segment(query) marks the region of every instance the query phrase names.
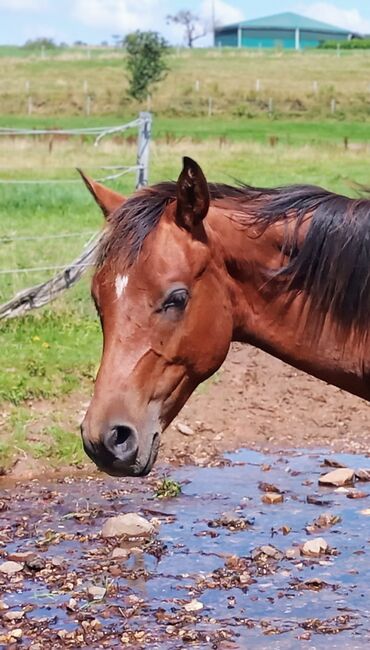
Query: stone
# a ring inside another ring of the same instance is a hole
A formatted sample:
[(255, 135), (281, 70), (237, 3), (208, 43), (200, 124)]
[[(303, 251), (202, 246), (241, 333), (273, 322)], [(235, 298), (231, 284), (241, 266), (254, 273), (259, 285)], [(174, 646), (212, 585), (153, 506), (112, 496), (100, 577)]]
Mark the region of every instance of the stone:
[(340, 487), (346, 485), (352, 485), (354, 481), (355, 475), (354, 470), (347, 468), (338, 468), (324, 475), (319, 478), (319, 484), (325, 486), (333, 486)]
[(31, 551), (26, 551), (22, 552), (15, 552), (8, 555), (6, 559), (17, 562), (24, 563), (35, 557), (36, 557), (36, 553)]
[(15, 629), (10, 632), (11, 638), (13, 638), (19, 640), (22, 638), (23, 634), (22, 630), (20, 628), (16, 628), (18, 629)]
[(3, 618), (8, 621), (13, 622), (22, 619), (25, 613), (25, 610), (19, 610), (17, 611), (8, 611), (3, 614)]
[(110, 518), (104, 523), (101, 534), (105, 538), (125, 536), (126, 537), (133, 537), (146, 536), (152, 534), (154, 531), (154, 525), (148, 521), (143, 517), (135, 513), (127, 513), (127, 514), (115, 516)]
[(39, 571), (45, 568), (46, 564), (46, 562), (44, 558), (37, 556), (33, 556), (25, 561), (25, 564), (27, 568), (33, 571)]
[(0, 571), (5, 574), (9, 576), (13, 575), (18, 572), (22, 570), (24, 565), (20, 563), (12, 561), (4, 561), (0, 566)]
[(270, 545), (264, 545), (260, 547), (261, 554), (262, 553), (268, 557), (278, 560), (282, 558), (283, 556), (279, 549)]
[(292, 547), (287, 549), (286, 550), (285, 555), (287, 559), (292, 560), (301, 558), (300, 557), (300, 551), (298, 547)]
[(94, 600), (102, 600), (104, 597), (106, 593), (106, 589), (104, 587), (94, 586), (90, 586), (88, 589), (88, 595)]
[(363, 468), (356, 470), (355, 474), (357, 479), (360, 481), (370, 481), (370, 470), (368, 469), (361, 469)]
[(274, 492), (266, 492), (261, 498), (262, 502), (266, 504), (278, 504), (283, 502), (284, 498), (282, 494)]
[(360, 499), (365, 498), (369, 496), (369, 493), (357, 490), (352, 490), (345, 496), (350, 499)]
[(191, 427), (186, 424), (181, 422), (177, 422), (176, 425), (177, 430), (182, 434), (186, 436), (190, 436), (194, 435), (194, 431)]
[(317, 556), (324, 554), (328, 551), (329, 546), (325, 539), (321, 537), (317, 537), (309, 540), (305, 542), (302, 548), (302, 552), (304, 555)]
[(202, 610), (204, 606), (203, 607), (203, 603), (195, 599), (192, 600), (184, 605), (184, 609), (188, 612), (193, 612)]
[(112, 559), (126, 559), (128, 558), (130, 554), (130, 550), (123, 548), (119, 547), (115, 547), (117, 548), (114, 548), (111, 555)]
[(78, 603), (77, 604), (77, 600), (75, 598), (71, 597), (67, 605), (67, 609), (71, 611), (75, 611)]

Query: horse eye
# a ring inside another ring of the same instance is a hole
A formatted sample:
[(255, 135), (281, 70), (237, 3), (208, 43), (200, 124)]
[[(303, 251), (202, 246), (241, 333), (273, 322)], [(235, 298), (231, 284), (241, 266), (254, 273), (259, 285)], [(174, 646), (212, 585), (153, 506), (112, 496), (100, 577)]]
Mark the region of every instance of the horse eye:
[(166, 313), (168, 310), (173, 308), (179, 310), (184, 310), (187, 304), (189, 295), (187, 289), (176, 289), (166, 298), (163, 304), (163, 309)]

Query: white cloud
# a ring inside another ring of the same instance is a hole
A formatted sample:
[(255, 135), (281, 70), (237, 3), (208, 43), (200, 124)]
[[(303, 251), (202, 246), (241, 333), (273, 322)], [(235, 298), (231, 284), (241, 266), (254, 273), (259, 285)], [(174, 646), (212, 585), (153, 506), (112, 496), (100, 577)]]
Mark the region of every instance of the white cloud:
[[(173, 24), (166, 24), (166, 14), (176, 13), (172, 9), (170, 0), (159, 3), (155, 0), (74, 0), (73, 7), (73, 15), (76, 20), (85, 25), (96, 28), (109, 30), (113, 33), (126, 34), (137, 29), (145, 30), (150, 29), (163, 33), (170, 41), (179, 43), (183, 41), (183, 30), (181, 26)], [(242, 12), (224, 0), (214, 0), (216, 24), (223, 24), (236, 22), (243, 18)], [(199, 10), (191, 10), (194, 14), (199, 16), (200, 22), (200, 32), (204, 24), (210, 29), (212, 22), (212, 0), (203, 0), (200, 5)]]
[(153, 25), (158, 21), (158, 2), (155, 0), (130, 0), (75, 0), (74, 4), (73, 13), (74, 17), (82, 23), (89, 26), (111, 30), (113, 32), (126, 34), (137, 29), (153, 29)]
[[(242, 11), (223, 0), (214, 0), (214, 12), (216, 25), (223, 25), (235, 23), (243, 20), (244, 16)], [(212, 7), (213, 3), (212, 0), (204, 0), (201, 6), (200, 15), (203, 21), (210, 25), (212, 24)]]
[(0, 8), (9, 11), (29, 11), (36, 12), (47, 9), (48, 4), (48, 0), (0, 0)]
[(370, 21), (363, 18), (357, 9), (342, 9), (333, 4), (325, 2), (316, 2), (308, 6), (306, 5), (298, 5), (296, 9), (298, 13), (305, 15), (311, 18), (353, 31), (361, 34), (370, 32)]

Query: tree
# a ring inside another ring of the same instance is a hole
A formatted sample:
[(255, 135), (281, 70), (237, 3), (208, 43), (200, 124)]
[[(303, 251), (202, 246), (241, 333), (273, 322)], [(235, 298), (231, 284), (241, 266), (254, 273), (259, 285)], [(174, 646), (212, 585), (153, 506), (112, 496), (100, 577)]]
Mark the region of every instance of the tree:
[(207, 34), (207, 28), (201, 22), (199, 16), (198, 16), (187, 10), (181, 10), (176, 15), (167, 15), (167, 22), (182, 25), (184, 28), (184, 32), (186, 43), (191, 49), (195, 40), (201, 38)]
[(150, 87), (155, 84), (164, 79), (168, 71), (168, 67), (165, 60), (169, 47), (166, 41), (159, 33), (151, 31), (143, 32), (139, 30), (126, 36), (123, 43), (127, 53), (127, 66), (129, 74), (129, 94), (134, 98), (140, 101), (144, 99), (148, 95)]
[(43, 48), (48, 49), (55, 49), (58, 47), (55, 42), (51, 38), (43, 37), (39, 37), (39, 38), (27, 40), (23, 46), (25, 49), (36, 50)]

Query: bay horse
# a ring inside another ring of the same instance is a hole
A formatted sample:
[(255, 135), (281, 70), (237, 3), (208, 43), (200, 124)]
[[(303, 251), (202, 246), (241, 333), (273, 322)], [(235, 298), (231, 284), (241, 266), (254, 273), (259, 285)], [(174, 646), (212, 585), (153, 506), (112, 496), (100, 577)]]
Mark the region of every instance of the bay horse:
[(196, 387), (221, 367), (232, 341), (245, 342), (262, 349), (297, 368), (368, 400), (370, 396), (370, 352), (368, 335), (370, 319), (370, 200), (348, 198), (315, 186), (295, 185), (271, 189), (208, 183), (198, 163), (185, 157), (178, 182), (164, 182), (139, 190), (127, 199), (83, 175), (84, 180), (107, 219), (92, 284), (92, 296), (101, 320), (104, 340), (102, 358), (92, 399), (82, 425), (82, 437), (86, 452), (103, 471), (116, 476), (142, 476), (149, 473), (157, 457), (160, 435), (178, 413)]

